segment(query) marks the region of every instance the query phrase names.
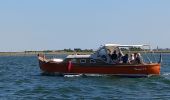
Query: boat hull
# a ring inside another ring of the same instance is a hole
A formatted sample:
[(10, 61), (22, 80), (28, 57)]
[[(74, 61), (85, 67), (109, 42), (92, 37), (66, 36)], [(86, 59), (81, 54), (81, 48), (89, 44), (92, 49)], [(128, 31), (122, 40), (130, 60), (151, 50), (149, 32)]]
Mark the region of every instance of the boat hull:
[(101, 65), (91, 64), (80, 64), (66, 63), (62, 63), (48, 62), (40, 60), (39, 61), (39, 65), (41, 70), (45, 73), (51, 73), (68, 74), (105, 74), (110, 75), (127, 76), (145, 76), (156, 75), (160, 75), (160, 64), (156, 63), (148, 64), (140, 64), (136, 65), (126, 64), (105, 64)]

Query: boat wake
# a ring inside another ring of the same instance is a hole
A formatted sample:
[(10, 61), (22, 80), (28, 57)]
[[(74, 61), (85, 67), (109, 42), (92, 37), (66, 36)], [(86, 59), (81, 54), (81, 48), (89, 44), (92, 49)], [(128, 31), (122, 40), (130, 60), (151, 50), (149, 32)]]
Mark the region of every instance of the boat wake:
[[(117, 74), (119, 75), (109, 74), (77, 74), (71, 73), (73, 74), (69, 73), (71, 74), (63, 73), (64, 74), (60, 73), (41, 73), (41, 75), (46, 76), (58, 76), (71, 78), (78, 77), (118, 77), (133, 78), (138, 78), (145, 77), (149, 77), (151, 76), (141, 75), (127, 75), (121, 74), (123, 75), (119, 74), (121, 75)], [(167, 74), (170, 75), (170, 73)], [(163, 76), (165, 76), (164, 74)]]
[(64, 77), (82, 77), (82, 74), (72, 75), (68, 74), (70, 75), (64, 75)]
[(164, 73), (160, 76), (170, 76), (170, 73)]
[(64, 77), (98, 77), (107, 76), (109, 75), (96, 74), (65, 74)]
[(170, 81), (170, 72), (166, 72), (168, 73), (164, 73), (161, 75), (159, 76), (166, 80)]

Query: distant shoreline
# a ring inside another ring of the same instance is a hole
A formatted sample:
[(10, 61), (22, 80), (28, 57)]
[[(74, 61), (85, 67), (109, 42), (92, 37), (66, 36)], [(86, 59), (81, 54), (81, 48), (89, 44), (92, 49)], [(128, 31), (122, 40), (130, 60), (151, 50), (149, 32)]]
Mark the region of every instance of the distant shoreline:
[(83, 55), (87, 54), (91, 54), (94, 52), (0, 52), (0, 56), (27, 56), (32, 55), (30, 56), (35, 56), (39, 54), (43, 54), (52, 55), (57, 55), (64, 54), (68, 55), (75, 54), (85, 54)]
[[(0, 56), (27, 56), (31, 55), (32, 56), (37, 56), (35, 55), (40, 54), (54, 55), (67, 54), (65, 55), (76, 54), (85, 54), (83, 55), (87, 54), (91, 54), (95, 52), (64, 52), (66, 51), (58, 52), (46, 52), (40, 51), (36, 51), (34, 52), (0, 52)], [(154, 53), (170, 53), (170, 51), (154, 51)], [(131, 51), (134, 52), (139, 52), (137, 51)]]

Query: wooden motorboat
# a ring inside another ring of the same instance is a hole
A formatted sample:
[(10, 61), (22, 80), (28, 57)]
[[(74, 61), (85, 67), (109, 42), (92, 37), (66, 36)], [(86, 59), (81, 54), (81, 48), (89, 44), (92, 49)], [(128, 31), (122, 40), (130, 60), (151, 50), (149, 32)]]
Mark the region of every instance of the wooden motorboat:
[[(145, 76), (160, 75), (161, 58), (161, 56), (159, 61), (157, 62), (151, 62), (151, 60), (145, 61), (142, 57), (146, 52), (150, 52), (146, 49), (140, 49), (146, 51), (145, 53), (140, 51), (141, 55), (135, 51), (131, 51), (130, 53), (129, 49), (123, 49), (126, 48), (131, 48), (135, 47), (136, 48), (140, 48), (148, 45), (129, 45), (109, 44), (105, 44), (105, 45), (101, 47), (94, 53), (90, 55), (79, 55), (75, 54), (73, 55), (69, 55), (65, 58), (63, 59), (59, 58), (47, 59), (44, 54), (39, 54), (38, 57), (40, 69), (41, 69), (43, 73), (56, 74), (62, 75), (71, 74), (85, 74), (83, 75), (90, 74), (98, 74), (107, 75), (126, 76)], [(135, 57), (130, 57), (130, 55), (132, 55), (135, 54)], [(113, 56), (116, 55), (115, 57)]]

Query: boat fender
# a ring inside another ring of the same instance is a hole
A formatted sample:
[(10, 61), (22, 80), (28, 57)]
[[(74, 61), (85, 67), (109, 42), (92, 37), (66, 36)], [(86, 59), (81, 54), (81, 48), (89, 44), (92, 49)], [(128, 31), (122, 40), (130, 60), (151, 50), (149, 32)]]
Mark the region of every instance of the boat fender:
[(72, 63), (73, 62), (69, 61), (68, 68), (68, 72), (70, 72), (72, 67)]

